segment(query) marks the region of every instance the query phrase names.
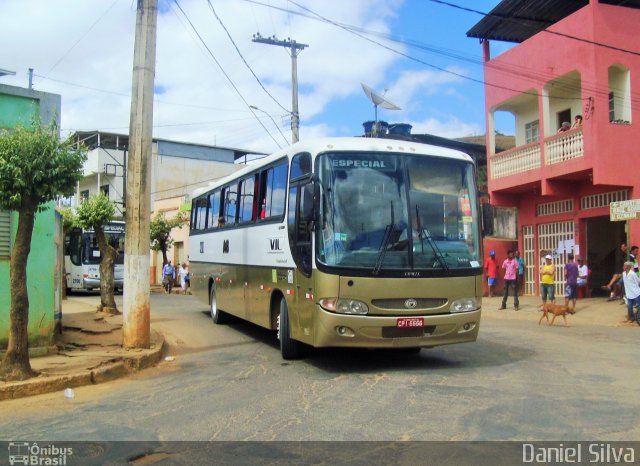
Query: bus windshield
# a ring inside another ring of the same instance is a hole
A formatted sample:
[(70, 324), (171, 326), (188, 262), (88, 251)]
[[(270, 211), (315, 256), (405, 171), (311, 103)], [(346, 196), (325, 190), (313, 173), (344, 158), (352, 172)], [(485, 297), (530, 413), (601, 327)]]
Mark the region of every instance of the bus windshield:
[(321, 214), (317, 253), (318, 261), (328, 266), (363, 269), (370, 269), (374, 275), (381, 270), (441, 270), (449, 272), (458, 269), (480, 268), (479, 255), (480, 245), (477, 217), (477, 202), (473, 164), (469, 162), (432, 156), (359, 152), (355, 153), (326, 153), (318, 156), (318, 173), (322, 186), (320, 209)]
[[(83, 233), (82, 240), (82, 264), (100, 264), (101, 260), (101, 254), (99, 249), (97, 237), (93, 231)], [(115, 264), (124, 264), (124, 232), (105, 232), (105, 235), (109, 244), (118, 250), (119, 253), (115, 261)]]

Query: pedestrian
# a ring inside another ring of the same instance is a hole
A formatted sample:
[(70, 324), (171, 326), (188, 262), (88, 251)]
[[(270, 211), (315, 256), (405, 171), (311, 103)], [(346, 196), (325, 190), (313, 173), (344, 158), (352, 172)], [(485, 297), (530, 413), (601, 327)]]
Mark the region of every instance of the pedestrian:
[(191, 294), (190, 289), (190, 274), (189, 265), (185, 263), (186, 274), (185, 277), (186, 289), (188, 294)]
[(548, 298), (551, 303), (555, 303), (555, 274), (556, 268), (552, 261), (552, 256), (548, 253), (545, 257), (545, 262), (541, 268), (541, 280), (540, 278), (541, 295), (543, 306), (547, 301)]
[(576, 303), (577, 297), (578, 277), (579, 273), (578, 265), (574, 261), (574, 256), (571, 252), (567, 255), (568, 261), (564, 266), (565, 272), (566, 283), (565, 290), (565, 305), (568, 306), (569, 302), (573, 300), (573, 305), (572, 309), (575, 310)]
[[(608, 301), (612, 301), (618, 299), (624, 295), (622, 275), (619, 273), (614, 273), (611, 278), (608, 284), (601, 287), (609, 292), (609, 296)], [(620, 255), (623, 265), (627, 260), (627, 245), (624, 241), (620, 246)], [(618, 261), (617, 264), (621, 264)]]
[(583, 297), (590, 297), (589, 289), (588, 285), (589, 273), (588, 265), (584, 264), (584, 260), (581, 256), (577, 258), (578, 266), (578, 278), (577, 282), (578, 288), (583, 290)]
[(173, 286), (175, 279), (175, 269), (172, 264), (170, 259), (163, 268), (163, 282), (165, 293), (171, 294)]
[(627, 322), (633, 322), (635, 317), (634, 314), (634, 306), (640, 296), (640, 279), (633, 269), (635, 263), (628, 261), (624, 263), (622, 278), (623, 276), (625, 294), (627, 299), (627, 305), (628, 315)]
[(178, 276), (183, 295), (186, 295), (187, 290), (188, 278), (187, 278), (189, 274), (188, 268), (185, 262), (183, 262), (180, 266), (178, 272)]
[(503, 260), (502, 267), (504, 271), (504, 289), (501, 307), (498, 309), (506, 309), (506, 305), (508, 297), (509, 288), (513, 286), (514, 298), (514, 308), (517, 312), (519, 308), (518, 290), (517, 287), (518, 261), (514, 258), (514, 254), (512, 250), (507, 251), (507, 259)]
[(525, 271), (525, 263), (521, 256), (519, 251), (515, 251), (515, 257), (518, 263), (517, 286), (517, 288), (519, 295), (522, 295), (524, 291)]
[(493, 288), (496, 284), (497, 264), (495, 258), (496, 253), (492, 249), (489, 254), (489, 258), (485, 262), (485, 270), (487, 275), (488, 293), (488, 297), (491, 298), (493, 294)]

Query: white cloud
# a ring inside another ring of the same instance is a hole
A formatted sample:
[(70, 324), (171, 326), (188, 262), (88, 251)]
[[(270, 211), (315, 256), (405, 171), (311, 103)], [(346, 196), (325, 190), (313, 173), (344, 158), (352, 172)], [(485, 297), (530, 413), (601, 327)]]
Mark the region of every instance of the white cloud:
[[(291, 108), (291, 60), (285, 48), (251, 42), (252, 34), (290, 38), (309, 45), (298, 57), (299, 100), (302, 120), (301, 137), (325, 136), (344, 132), (344, 128), (333, 128), (326, 108), (361, 93), (360, 82), (379, 88), (387, 83), (392, 70), (400, 77), (390, 87), (389, 97), (404, 106), (403, 119), (422, 119), (422, 111), (409, 105), (419, 96), (440, 92), (452, 92), (457, 79), (444, 73), (427, 71), (397, 73), (403, 58), (334, 25), (239, 0), (216, 0), (212, 4), (244, 57), (263, 84), (284, 110), (263, 91), (240, 58), (206, 2), (202, 0), (181, 0), (180, 4), (211, 52), (207, 51), (174, 2), (163, 3), (158, 20), (157, 55), (155, 83), (163, 91), (156, 98), (154, 112), (154, 137), (261, 150), (273, 150), (289, 141), (292, 133), (283, 118)], [(3, 0), (0, 18), (0, 43), (13, 45), (4, 48), (0, 68), (15, 70), (18, 76), (0, 78), (0, 83), (27, 87), (27, 68), (35, 68), (35, 89), (62, 94), (62, 127), (68, 131), (96, 129), (128, 133), (136, 3), (129, 0)], [(334, 21), (384, 33), (389, 32), (398, 20), (396, 12), (404, 0), (351, 0), (339, 3), (298, 0), (301, 4)], [(284, 134), (284, 138), (265, 114), (259, 111), (255, 113), (269, 130), (268, 135), (247, 108), (254, 105), (269, 113)], [(270, 0), (267, 4), (280, 8), (301, 11), (289, 0)], [(436, 125), (437, 120), (430, 119), (416, 125), (445, 130), (449, 124)], [(228, 80), (214, 61), (221, 63)], [(308, 125), (311, 119), (325, 123)], [(245, 100), (232, 88), (229, 79)]]
[(412, 126), (412, 133), (421, 134), (430, 134), (447, 138), (454, 138), (477, 135), (483, 134), (483, 130), (479, 125), (471, 123), (466, 123), (461, 121), (456, 117), (452, 116), (443, 121), (435, 118), (430, 118), (420, 121), (411, 122)]

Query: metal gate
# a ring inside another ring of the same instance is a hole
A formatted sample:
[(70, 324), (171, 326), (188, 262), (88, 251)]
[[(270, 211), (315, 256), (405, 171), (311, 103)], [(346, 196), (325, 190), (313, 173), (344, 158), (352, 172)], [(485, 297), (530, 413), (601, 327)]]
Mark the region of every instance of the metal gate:
[(523, 259), (525, 263), (525, 284), (524, 295), (536, 295), (536, 281), (535, 277), (537, 260), (536, 259), (533, 225), (523, 226), (523, 243), (524, 247), (523, 254)]
[(555, 287), (555, 292), (556, 296), (560, 297), (564, 296), (565, 276), (564, 266), (567, 262), (567, 254), (573, 252), (573, 245), (575, 240), (574, 231), (574, 221), (561, 222), (538, 225), (538, 267), (540, 267), (544, 260), (544, 255), (549, 254), (553, 255), (553, 262), (556, 266)]

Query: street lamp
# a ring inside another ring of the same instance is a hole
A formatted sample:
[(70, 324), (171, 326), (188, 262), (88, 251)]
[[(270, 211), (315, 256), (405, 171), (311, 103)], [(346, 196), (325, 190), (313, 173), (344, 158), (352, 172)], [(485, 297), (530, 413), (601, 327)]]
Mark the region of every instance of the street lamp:
[(285, 136), (276, 122), (270, 114), (254, 105), (249, 105), (250, 109), (259, 111), (263, 113), (269, 117), (282, 136), (286, 143), (288, 144), (287, 138)]

